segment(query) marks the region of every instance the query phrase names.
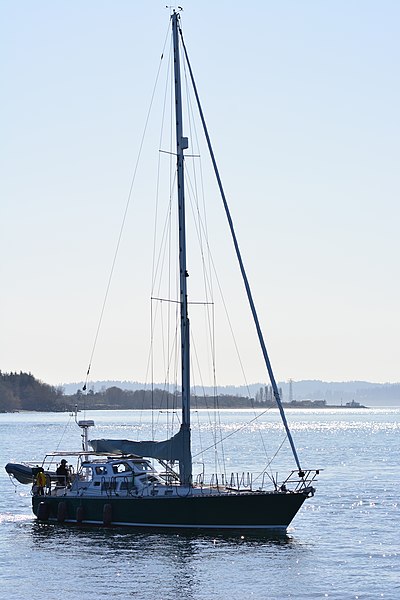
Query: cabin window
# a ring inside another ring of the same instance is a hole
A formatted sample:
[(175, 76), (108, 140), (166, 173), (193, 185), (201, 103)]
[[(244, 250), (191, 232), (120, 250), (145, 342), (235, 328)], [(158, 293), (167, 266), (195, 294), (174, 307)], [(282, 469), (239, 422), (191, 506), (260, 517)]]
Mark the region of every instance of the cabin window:
[(93, 475), (92, 468), (90, 467), (85, 467), (85, 466), (81, 468), (79, 475), (79, 479), (82, 481), (90, 482), (92, 479)]
[(149, 464), (150, 463), (145, 462), (141, 462), (139, 463), (135, 463), (135, 466), (137, 470), (146, 471), (151, 468)]
[(131, 471), (131, 467), (126, 463), (120, 463), (118, 464), (114, 464), (113, 467), (113, 471), (115, 474), (129, 472)]
[(96, 466), (95, 471), (97, 476), (98, 475), (103, 475), (107, 474), (107, 470), (106, 466)]

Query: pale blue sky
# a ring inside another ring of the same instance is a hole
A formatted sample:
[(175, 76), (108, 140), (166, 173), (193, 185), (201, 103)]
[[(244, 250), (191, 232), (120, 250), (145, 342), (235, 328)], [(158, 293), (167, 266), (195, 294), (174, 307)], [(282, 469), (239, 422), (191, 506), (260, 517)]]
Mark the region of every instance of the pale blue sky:
[[(183, 28), (240, 242), (277, 378), (342, 380), (399, 381), (400, 298), (399, 263), (400, 2), (367, 0), (215, 2), (190, 0), (184, 3)], [(1, 243), (1, 321), (0, 370), (25, 370), (52, 384), (81, 380), (85, 375), (159, 58), (170, 21), (163, 1), (32, 1), (4, 0), (0, 5), (1, 145), (0, 149)], [(92, 375), (97, 379), (143, 379), (143, 347), (136, 342), (141, 328), (128, 323), (128, 307), (118, 304), (118, 297), (136, 293), (129, 280), (133, 262), (123, 254), (116, 273), (116, 290), (110, 295), (110, 318)], [(248, 382), (267, 380), (260, 360), (246, 348)], [(220, 383), (241, 384), (237, 372), (222, 361)], [(132, 216), (132, 236), (144, 234)], [(112, 301), (117, 303), (115, 323), (111, 326)]]

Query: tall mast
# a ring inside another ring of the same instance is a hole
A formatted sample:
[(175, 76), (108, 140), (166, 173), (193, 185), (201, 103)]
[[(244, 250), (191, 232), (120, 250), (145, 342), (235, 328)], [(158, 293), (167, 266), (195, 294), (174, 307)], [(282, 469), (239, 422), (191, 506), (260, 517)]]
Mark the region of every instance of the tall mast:
[(174, 56), (175, 102), (176, 132), (177, 176), (179, 225), (179, 257), (180, 279), (181, 361), (182, 395), (182, 422), (181, 429), (183, 436), (183, 457), (179, 464), (180, 480), (182, 484), (190, 484), (192, 479), (192, 465), (190, 431), (190, 349), (189, 342), (190, 338), (189, 327), (187, 291), (186, 244), (184, 172), (184, 150), (188, 148), (188, 139), (183, 136), (181, 81), (178, 27), (179, 14), (174, 11), (172, 15), (172, 25)]

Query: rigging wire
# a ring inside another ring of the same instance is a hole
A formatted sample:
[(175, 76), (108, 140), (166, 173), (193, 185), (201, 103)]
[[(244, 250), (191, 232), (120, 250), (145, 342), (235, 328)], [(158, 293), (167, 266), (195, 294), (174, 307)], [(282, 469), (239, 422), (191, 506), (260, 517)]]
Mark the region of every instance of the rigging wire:
[[(258, 418), (262, 415), (257, 415), (255, 411), (255, 407), (254, 403), (247, 380), (243, 363), (232, 323), (229, 313), (222, 287), (218, 274), (211, 249), (208, 242), (208, 237), (206, 234), (204, 237), (206, 245), (208, 258), (212, 267), (223, 306), (225, 314), (231, 334), (236, 353), (248, 393), (255, 418)], [(213, 356), (214, 377), (215, 389), (214, 394), (216, 417), (218, 414), (220, 431), (222, 432), (221, 419), (218, 403), (218, 399), (216, 379), (216, 369), (215, 356)], [(268, 455), (264, 438), (260, 429), (259, 434), (265, 455), (269, 464), (271, 462)], [(200, 229), (205, 227), (199, 213), (199, 217), (198, 221)], [(199, 240), (201, 239), (198, 231), (196, 228)], [(214, 318), (212, 321), (212, 326), (214, 329)], [(211, 282), (213, 278), (209, 277), (209, 281)], [(215, 352), (215, 346), (213, 349), (213, 355)], [(214, 332), (213, 330), (213, 339), (215, 339)], [(191, 202), (192, 212), (193, 210), (193, 206)], [(269, 407), (266, 411), (270, 410)]]
[[(189, 185), (188, 189), (194, 222), (196, 226), (197, 235), (201, 252), (201, 258), (203, 266), (204, 286), (206, 298), (206, 304), (211, 304), (209, 293), (213, 298), (212, 283), (213, 279), (206, 274), (214, 272), (224, 307), (225, 312), (231, 332), (243, 377), (244, 377), (250, 399), (251, 395), (244, 371), (244, 368), (228, 311), (208, 241), (208, 232), (204, 198), (204, 189), (202, 186), (203, 194), (203, 206), (204, 220), (202, 218), (198, 200), (198, 184), (196, 167), (197, 161), (190, 161), (193, 172), (193, 181), (188, 170), (186, 170), (187, 178)], [(227, 438), (222, 438), (221, 415), (219, 409), (216, 376), (215, 331), (215, 324), (214, 317), (210, 318), (210, 311), (207, 310), (207, 319), (212, 351), (214, 390), (214, 403), (215, 415), (219, 422), (217, 428), (217, 423), (214, 424), (214, 446), (221, 444), (224, 465), (223, 469), (225, 472), (225, 459), (222, 441)], [(165, 259), (166, 249), (163, 240), (166, 242), (166, 229), (170, 232), (171, 222), (171, 205), (174, 185), (171, 185), (168, 209), (168, 214), (164, 226), (164, 231), (161, 237), (161, 243), (160, 248), (164, 247), (164, 252), (160, 251), (157, 262), (153, 261), (153, 294), (155, 290), (156, 275)], [(198, 146), (199, 146), (195, 121), (193, 118), (193, 109), (190, 101), (191, 97), (189, 93), (186, 94), (189, 129), (191, 135), (191, 139), (196, 140)], [(189, 88), (185, 61), (184, 62), (186, 87)], [(169, 379), (168, 375), (169, 367), (165, 367), (166, 374), (165, 381)], [(220, 432), (221, 438), (217, 445), (217, 431)], [(267, 456), (264, 440), (260, 431), (265, 454)], [(170, 157), (170, 162), (175, 154), (171, 148)], [(155, 318), (152, 312), (152, 333), (153, 329)], [(209, 268), (205, 268), (206, 264), (206, 255)], [(169, 272), (168, 278), (169, 286), (171, 281)], [(176, 177), (175, 170), (173, 172), (174, 182)], [(261, 415), (256, 415), (255, 419), (259, 419)], [(167, 322), (169, 327), (170, 320), (167, 317)], [(164, 102), (164, 109), (163, 114), (165, 114), (165, 99)], [(255, 410), (254, 403), (252, 402), (253, 411)], [(159, 182), (157, 182), (157, 191), (159, 188)], [(154, 250), (157, 244), (154, 240)], [(203, 183), (202, 175), (199, 180)], [(156, 231), (153, 238), (156, 239)], [(158, 204), (156, 214), (158, 215)], [(162, 132), (159, 138), (162, 139)], [(172, 261), (168, 261), (169, 266)], [(151, 380), (154, 381), (154, 375)], [(168, 297), (171, 297), (169, 292)], [(154, 343), (153, 333), (152, 338)], [(161, 260), (162, 256), (165, 258)], [(193, 335), (191, 337), (193, 341)]]
[[(262, 412), (254, 417), (254, 418), (247, 422), (242, 425), (235, 430), (226, 435), (222, 440), (218, 441), (218, 443), (221, 443), (241, 431), (247, 427), (252, 423), (256, 421), (270, 410), (270, 408), (267, 408)], [(204, 452), (208, 451), (214, 447), (214, 444), (212, 444), (203, 451)], [(193, 458), (195, 458), (201, 454), (200, 452), (193, 456)], [(285, 438), (286, 440), (287, 436), (286, 434)]]
[[(192, 202), (192, 197), (190, 196), (192, 212), (201, 251), (201, 258), (203, 266), (204, 288), (207, 300), (208, 300), (208, 285), (213, 298), (212, 284), (213, 280), (211, 276), (212, 271), (211, 266), (212, 264), (224, 307), (225, 312), (229, 325), (236, 352), (249, 397), (251, 401), (252, 408), (255, 414), (255, 408), (253, 399), (251, 395), (239, 349), (237, 343), (236, 338), (223, 295), (221, 286), (216, 269), (214, 265), (211, 252), (208, 241), (207, 214), (205, 206), (205, 201), (204, 188), (202, 185), (203, 210), (204, 218), (202, 221), (198, 200), (196, 170), (196, 161), (190, 161), (193, 168), (194, 182), (192, 183), (188, 170), (186, 170), (187, 178), (189, 185), (189, 191), (192, 191), (195, 204), (195, 209)], [(216, 359), (215, 336), (215, 322), (213, 317), (213, 320), (208, 319), (208, 323), (210, 330), (210, 339), (212, 350), (213, 366), (213, 370), (215, 414), (219, 421), (219, 430), (222, 431), (221, 422), (221, 415), (219, 410), (218, 401), (219, 396), (216, 378)], [(190, 67), (186, 53), (185, 58), (183, 62), (187, 94), (186, 93), (189, 130), (192, 135), (192, 123), (193, 125), (193, 137), (196, 141), (198, 149), (201, 144), (199, 144), (191, 100), (191, 94), (188, 92), (191, 87), (188, 82), (187, 65), (189, 69), (189, 79), (190, 77)], [(203, 231), (206, 244), (209, 267), (208, 271), (205, 266), (203, 239)], [(268, 457), (264, 440), (260, 430), (259, 433), (266, 457)], [(201, 155), (199, 151), (201, 180), (203, 185)], [(207, 279), (207, 273), (211, 274)]]
[(142, 152), (145, 137), (153, 104), (164, 55), (164, 50), (167, 42), (168, 32), (165, 39), (162, 53), (160, 59), (155, 81), (152, 92), (149, 106), (141, 139), (138, 153), (127, 199), (120, 228), (115, 251), (107, 284), (104, 298), (96, 331), (85, 380), (83, 391), (86, 391), (88, 380), (99, 335), (112, 280), (123, 233), (134, 186), (136, 180), (136, 176)]
[[(216, 273), (215, 266), (208, 242), (207, 222), (206, 218), (202, 219), (201, 212), (198, 201), (198, 184), (195, 165), (195, 161), (193, 161), (193, 196), (195, 204), (191, 204), (195, 222), (200, 245), (202, 262), (204, 267), (207, 259), (209, 264), (209, 273), (203, 268), (204, 278), (204, 288), (208, 305), (209, 296), (213, 297), (213, 279), (210, 275), (208, 279), (207, 274), (211, 275), (213, 270), (216, 277), (218, 286), (228, 321), (230, 327), (242, 372), (245, 379), (244, 369), (235, 337), (218, 277)], [(136, 163), (121, 225), (115, 251), (99, 321), (91, 354), (84, 387), (86, 389), (91, 367), (103, 318), (120, 245), (130, 203), (138, 167), (142, 152), (142, 149), (159, 77), (163, 56), (162, 54), (160, 62), (143, 133)], [(156, 233), (155, 229), (153, 244), (153, 262), (152, 285), (152, 295), (155, 290), (157, 273), (159, 265), (163, 263), (166, 255), (171, 256), (171, 202), (172, 192), (175, 185), (175, 178), (170, 184), (170, 201), (165, 226), (169, 223), (168, 232), (163, 250), (161, 248), (164, 245), (162, 240), (157, 262), (155, 249), (157, 244)], [(214, 399), (215, 407), (219, 409), (218, 402), (216, 375), (215, 323), (214, 322), (214, 316), (210, 317), (210, 312), (207, 308), (206, 314), (212, 350), (214, 390)], [(169, 380), (169, 376), (172, 354), (178, 352), (178, 344), (172, 343), (172, 352), (165, 352), (165, 348), (170, 348), (170, 316), (169, 312), (166, 319), (167, 327), (166, 341), (163, 338), (162, 346), (164, 354), (164, 367), (166, 375), (165, 384)], [(254, 421), (258, 419), (270, 409), (268, 409), (257, 415), (249, 422), (222, 438), (222, 428), (220, 441), (215, 438), (215, 443), (194, 456), (196, 457), (221, 443), (223, 453), (223, 441), (240, 431)], [(151, 341), (151, 347), (154, 348), (153, 328), (157, 315), (157, 306), (154, 314), (151, 308), (151, 322), (152, 326)], [(158, 216), (159, 180), (159, 174), (157, 180), (157, 198), (155, 220), (157, 224)], [(153, 404), (154, 384), (154, 365), (151, 360), (152, 400)], [(171, 272), (168, 275), (168, 284), (171, 285)], [(161, 306), (160, 311), (161, 322), (163, 320), (163, 312)], [(166, 393), (167, 408), (168, 410), (169, 393)], [(225, 456), (223, 455), (224, 472), (225, 470)], [(169, 289), (168, 297), (170, 297), (171, 286)], [(218, 411), (218, 418), (221, 419), (220, 412)], [(246, 386), (249, 392), (249, 387), (246, 380)], [(168, 303), (168, 312), (170, 309), (170, 303)], [(154, 430), (154, 423), (152, 420), (152, 427)], [(203, 251), (208, 248), (208, 253)], [(159, 137), (162, 137), (162, 129)], [(169, 266), (172, 262), (168, 260)], [(161, 278), (158, 283), (161, 285)], [(164, 111), (165, 109), (165, 99), (164, 101)], [(189, 173), (188, 180), (190, 181)], [(200, 180), (203, 181), (201, 176)]]
[(267, 469), (270, 467), (283, 446), (287, 439), (287, 435), (285, 432), (285, 435), (281, 443), (274, 454), (269, 460), (269, 461), (262, 471), (255, 477), (253, 481), (256, 482), (260, 477), (264, 475), (264, 473), (268, 475), (269, 479), (275, 484), (275, 479), (271, 471), (271, 474), (267, 473)]
[[(55, 449), (54, 453), (57, 453), (68, 428), (70, 427), (71, 419), (75, 416), (72, 414), (73, 413), (69, 414), (69, 418), (64, 428), (60, 438), (58, 444)], [(49, 464), (49, 468), (53, 463), (53, 459), (52, 459)]]
[(243, 281), (258, 337), (265, 363), (283, 424), (285, 428), (295, 462), (300, 473), (302, 472), (299, 459), (282, 404), (279, 392), (268, 354), (254, 303), (250, 286), (244, 267), (232, 220), (216, 162), (215, 157), (208, 132), (198, 94), (197, 89), (185, 45), (181, 28), (179, 26), (179, 32), (185, 56), (189, 70), (193, 88), (209, 151), (215, 174), (222, 199), (232, 238)]
[[(162, 324), (164, 319), (162, 307), (163, 301), (155, 296), (161, 296), (161, 291), (164, 264), (168, 264), (167, 283), (168, 290), (167, 297), (171, 298), (171, 240), (172, 200), (176, 184), (176, 175), (173, 171), (170, 163), (170, 189), (168, 202), (157, 253), (157, 237), (159, 217), (159, 206), (162, 145), (167, 99), (167, 93), (171, 86), (169, 81), (171, 77), (170, 65), (172, 52), (171, 47), (165, 87), (162, 121), (160, 129), (160, 136), (155, 208), (153, 240), (152, 279), (151, 302), (151, 341), (149, 350), (148, 365), (151, 364), (151, 385), (154, 394), (155, 373), (154, 368), (155, 327), (158, 318), (160, 319), (163, 339), (161, 345), (163, 354), (164, 374), (164, 392), (166, 393), (167, 415), (169, 415), (169, 378), (171, 359), (168, 350), (171, 346), (171, 322), (170, 311), (171, 302), (167, 303), (168, 309), (166, 321), (167, 325), (166, 337), (164, 337), (164, 328)], [(175, 326), (172, 347), (176, 344), (177, 331)], [(154, 423), (154, 410), (152, 416), (152, 424), (153, 432), (157, 423)], [(153, 310), (153, 304), (156, 300), (155, 312)], [(146, 373), (147, 380), (149, 368)], [(168, 153), (170, 157), (173, 155)]]
[[(204, 291), (206, 299), (206, 304), (212, 305), (212, 310), (206, 309), (206, 324), (208, 332), (211, 351), (214, 409), (214, 431), (222, 433), (221, 414), (219, 408), (219, 398), (216, 375), (216, 360), (214, 299), (212, 280), (210, 265), (210, 253), (205, 253), (205, 249), (209, 248), (208, 241), (207, 212), (205, 203), (204, 184), (199, 140), (197, 132), (196, 122), (193, 111), (190, 80), (187, 70), (187, 61), (183, 60), (184, 77), (186, 88), (186, 96), (188, 125), (191, 139), (196, 143), (196, 150), (199, 153), (193, 156), (199, 158), (199, 161), (192, 160), (190, 162), (193, 172), (193, 183), (188, 169), (186, 169), (190, 202), (191, 207), (200, 250), (201, 261), (202, 265)], [(200, 211), (196, 168), (197, 162), (199, 162), (199, 173), (202, 193), (203, 219)], [(226, 472), (225, 459), (225, 455), (223, 445), (221, 445), (223, 472)], [(217, 471), (218, 457), (216, 453), (215, 458), (215, 471)], [(206, 268), (205, 254), (208, 258), (208, 268)], [(207, 245), (204, 247), (203, 237)]]
[[(155, 280), (159, 262), (161, 258), (161, 254), (162, 242), (161, 244), (157, 264), (156, 263), (157, 227), (159, 206), (160, 188), (161, 155), (159, 151), (158, 157), (157, 178), (155, 204), (154, 226), (153, 237), (152, 270), (151, 295), (153, 298), (156, 280)], [(153, 352), (154, 330), (154, 320), (156, 317), (151, 312), (151, 343), (149, 351), (150, 353), (149, 358), (151, 362), (151, 380), (152, 406), (152, 436), (154, 440), (154, 404), (153, 400), (154, 396), (154, 356)], [(172, 44), (170, 41), (169, 54), (167, 65), (166, 82), (164, 88), (164, 97), (159, 139), (159, 147), (161, 150), (162, 144), (163, 134), (167, 101), (168, 82), (170, 77), (170, 69), (172, 49)], [(163, 237), (166, 230), (169, 217), (170, 207), (168, 207), (167, 217), (164, 226)]]

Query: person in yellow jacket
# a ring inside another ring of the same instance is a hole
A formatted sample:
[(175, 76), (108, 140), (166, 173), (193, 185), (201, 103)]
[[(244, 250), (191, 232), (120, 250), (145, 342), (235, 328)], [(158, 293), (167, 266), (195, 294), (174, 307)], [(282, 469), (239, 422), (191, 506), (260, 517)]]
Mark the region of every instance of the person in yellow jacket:
[(46, 484), (46, 476), (44, 472), (43, 468), (40, 468), (36, 476), (36, 481), (37, 491), (38, 495), (44, 495), (44, 488)]

